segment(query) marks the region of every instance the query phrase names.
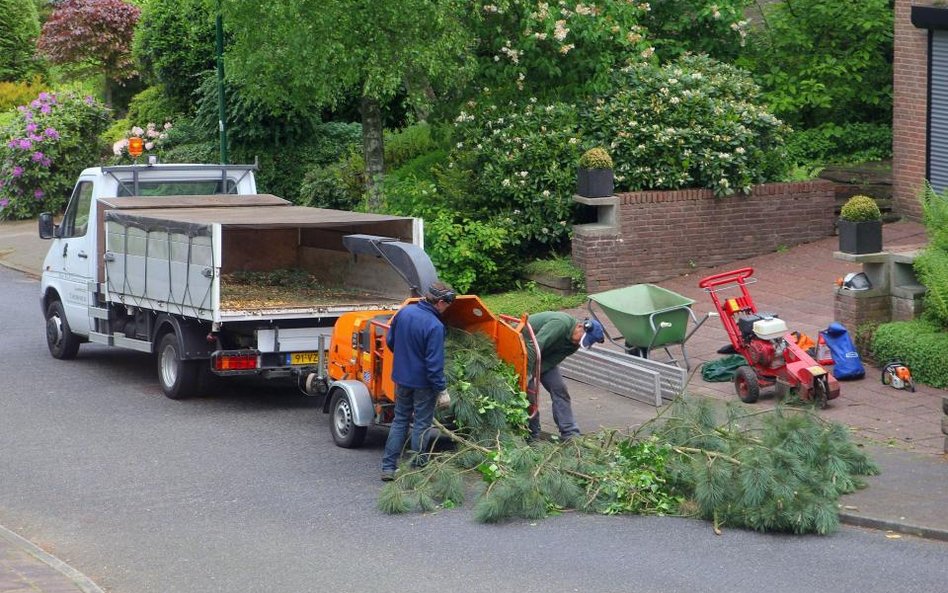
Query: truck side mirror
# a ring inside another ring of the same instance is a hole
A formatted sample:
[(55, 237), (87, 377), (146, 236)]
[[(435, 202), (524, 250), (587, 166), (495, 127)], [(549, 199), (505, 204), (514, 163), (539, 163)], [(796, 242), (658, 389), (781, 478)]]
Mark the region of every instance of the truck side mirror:
[(53, 214), (49, 212), (44, 212), (39, 215), (38, 223), (39, 229), (39, 237), (42, 239), (53, 239), (56, 235), (56, 226), (53, 220)]

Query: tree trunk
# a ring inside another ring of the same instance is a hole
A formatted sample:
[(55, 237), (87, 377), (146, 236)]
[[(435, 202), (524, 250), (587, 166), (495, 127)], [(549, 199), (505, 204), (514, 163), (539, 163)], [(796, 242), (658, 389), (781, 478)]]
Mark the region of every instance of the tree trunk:
[(363, 151), (365, 163), (366, 177), (367, 207), (370, 212), (380, 212), (382, 203), (382, 185), (384, 170), (384, 155), (382, 117), (379, 102), (374, 99), (362, 97), (361, 104)]

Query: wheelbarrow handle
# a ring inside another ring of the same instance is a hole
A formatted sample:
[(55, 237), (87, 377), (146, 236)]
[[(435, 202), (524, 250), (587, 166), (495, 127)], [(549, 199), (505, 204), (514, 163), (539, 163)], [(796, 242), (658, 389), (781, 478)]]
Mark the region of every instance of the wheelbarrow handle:
[(752, 267), (746, 267), (717, 274), (706, 277), (699, 281), (698, 286), (707, 290), (718, 286), (735, 283), (741, 284), (753, 275), (754, 271)]

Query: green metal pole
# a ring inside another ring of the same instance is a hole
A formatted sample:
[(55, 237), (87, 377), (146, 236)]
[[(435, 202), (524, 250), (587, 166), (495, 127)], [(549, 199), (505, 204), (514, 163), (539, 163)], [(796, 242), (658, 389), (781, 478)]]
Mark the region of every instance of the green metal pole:
[(220, 159), (222, 164), (228, 164), (226, 125), (225, 126), (226, 116), (224, 90), (223, 37), (223, 28), (220, 2), (218, 2), (218, 13), (216, 19), (216, 53), (218, 93), (219, 99), (219, 123), (220, 145)]

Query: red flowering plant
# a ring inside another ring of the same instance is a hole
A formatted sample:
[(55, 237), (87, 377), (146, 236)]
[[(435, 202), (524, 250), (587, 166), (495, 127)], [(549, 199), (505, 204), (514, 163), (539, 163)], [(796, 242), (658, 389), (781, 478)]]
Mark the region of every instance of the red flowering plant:
[(94, 166), (99, 162), (100, 148), (99, 135), (109, 123), (109, 112), (106, 107), (91, 97), (68, 93), (60, 95), (44, 92), (27, 105), (20, 106), (12, 123), (0, 131), (0, 219), (24, 219), (34, 217), (43, 211), (59, 212), (63, 209), (78, 175), (86, 167)]

